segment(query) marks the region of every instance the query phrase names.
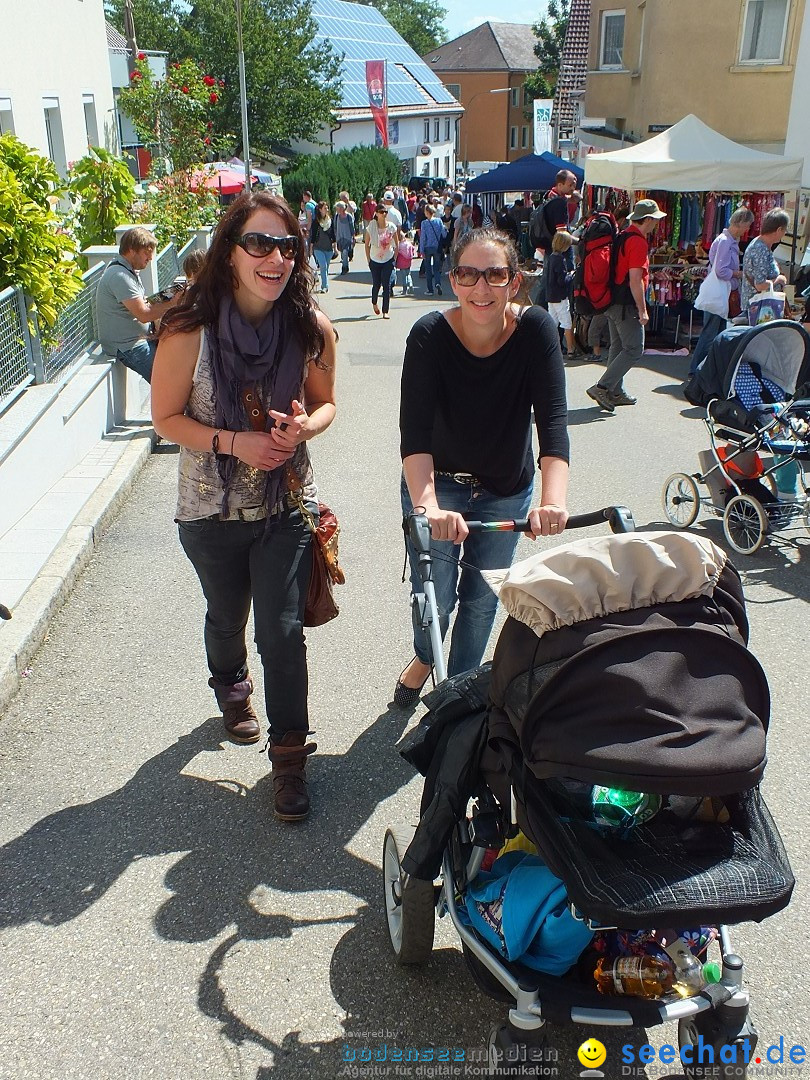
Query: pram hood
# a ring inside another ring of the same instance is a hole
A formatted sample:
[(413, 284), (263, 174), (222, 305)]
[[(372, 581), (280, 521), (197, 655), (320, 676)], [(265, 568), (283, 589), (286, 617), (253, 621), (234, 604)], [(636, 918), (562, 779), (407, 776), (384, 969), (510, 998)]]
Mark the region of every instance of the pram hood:
[(711, 594), (727, 560), (725, 553), (710, 540), (686, 534), (663, 532), (633, 533), (578, 540), (515, 563), (507, 570), (482, 571), (484, 577), (510, 615), (531, 628), (538, 637), (549, 631), (605, 615)]
[(741, 361), (758, 364), (762, 375), (785, 389), (790, 398), (810, 377), (810, 337), (801, 325), (790, 320), (775, 320), (757, 327), (735, 326), (721, 333), (713, 342), (705, 359), (697, 370), (696, 379), (698, 389), (706, 400), (713, 398), (728, 398), (734, 396), (734, 382)]

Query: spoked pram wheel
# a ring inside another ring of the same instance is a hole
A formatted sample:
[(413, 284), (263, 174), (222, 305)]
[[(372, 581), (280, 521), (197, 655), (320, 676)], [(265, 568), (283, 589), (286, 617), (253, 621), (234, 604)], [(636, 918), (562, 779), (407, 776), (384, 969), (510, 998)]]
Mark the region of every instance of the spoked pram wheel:
[(432, 881), (415, 878), (405, 873), (402, 868), (402, 858), (414, 834), (414, 828), (401, 827), (388, 829), (385, 835), (383, 849), (383, 871), (385, 910), (390, 940), (398, 965), (421, 964), (427, 961), (432, 952), (435, 922), (435, 893)]
[(694, 523), (698, 516), (701, 504), (699, 491), (697, 483), (693, 476), (685, 473), (674, 473), (666, 480), (662, 492), (662, 502), (665, 515), (672, 526), (679, 529), (686, 529)]
[[(746, 1057), (753, 1061), (758, 1034), (747, 1016), (742, 1028), (731, 1033), (727, 1031), (715, 1013), (710, 1012), (679, 1020), (678, 1031), (679, 1050), (691, 1046), (693, 1052), (688, 1055), (692, 1060), (691, 1064), (684, 1061), (683, 1068), (687, 1080), (744, 1080), (748, 1076)], [(700, 1045), (713, 1050), (712, 1054), (705, 1053), (703, 1063), (695, 1060)], [(726, 1048), (723, 1057), (735, 1057), (736, 1061), (721, 1061), (721, 1048), (734, 1047), (733, 1055)]]
[(727, 504), (723, 518), (723, 529), (728, 542), (734, 550), (741, 554), (749, 555), (755, 553), (762, 545), (768, 530), (768, 518), (761, 504), (751, 496), (743, 494), (734, 496)]

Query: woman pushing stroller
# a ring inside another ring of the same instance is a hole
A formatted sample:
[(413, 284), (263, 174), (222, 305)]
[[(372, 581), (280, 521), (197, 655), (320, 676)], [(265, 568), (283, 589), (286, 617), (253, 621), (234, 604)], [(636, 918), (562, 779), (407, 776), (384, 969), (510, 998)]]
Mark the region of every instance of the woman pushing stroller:
[[(401, 493), (403, 513), (423, 506), (435, 544), (434, 578), (443, 636), (458, 602), (448, 665), (450, 676), (480, 665), (495, 618), (497, 599), (477, 571), (510, 566), (519, 536), (514, 532), (468, 533), (464, 513), (484, 521), (529, 518), (532, 536), (557, 536), (565, 529), (569, 447), (564, 372), (556, 326), (543, 308), (520, 309), (513, 301), (520, 285), (516, 251), (508, 236), (490, 227), (469, 231), (453, 250), (450, 283), (459, 304), (442, 312), (432, 312), (416, 322), (408, 338), (403, 368), (400, 421), (403, 474)], [(393, 701), (404, 708), (415, 704), (430, 673), (428, 642), (414, 607), (414, 657), (399, 676)], [(539, 438), (541, 483), (540, 503), (531, 509), (534, 472), (531, 431), (532, 410)], [(422, 592), (413, 552), (409, 551), (413, 592)], [(459, 573), (458, 554), (466, 564)]]

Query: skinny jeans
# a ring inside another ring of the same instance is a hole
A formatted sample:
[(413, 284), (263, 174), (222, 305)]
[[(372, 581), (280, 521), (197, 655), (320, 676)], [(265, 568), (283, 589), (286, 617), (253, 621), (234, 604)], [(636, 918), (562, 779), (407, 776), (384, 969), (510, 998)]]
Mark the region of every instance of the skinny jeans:
[(392, 281), (392, 271), (395, 271), (393, 259), (378, 263), (370, 258), (369, 265), (372, 277), (372, 288), (371, 301), (373, 305), (377, 305), (380, 292), (382, 290), (382, 313), (389, 312)]

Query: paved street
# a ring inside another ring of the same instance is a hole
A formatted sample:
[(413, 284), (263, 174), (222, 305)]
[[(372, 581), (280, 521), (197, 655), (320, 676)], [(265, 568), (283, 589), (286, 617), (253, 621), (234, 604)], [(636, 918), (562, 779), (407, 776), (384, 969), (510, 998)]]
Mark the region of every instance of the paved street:
[[(481, 1048), (503, 1008), (474, 989), (449, 921), (439, 924), (433, 960), (421, 971), (399, 971), (391, 964), (381, 901), (380, 853), (386, 825), (414, 821), (421, 787), (395, 748), (414, 716), (387, 708), (397, 674), (409, 658), (408, 588), (400, 583), (403, 549), (398, 502), (398, 387), (405, 336), (428, 300), (395, 297), (390, 323), (371, 316), (368, 277), (358, 256), (348, 277), (334, 279), (323, 305), (339, 330), (338, 418), (330, 431), (312, 445), (322, 495), (339, 513), (347, 585), (340, 590), (341, 618), (309, 634), (312, 720), (320, 750), (310, 763), (313, 814), (303, 826), (282, 826), (272, 819), (267, 760), (257, 749), (223, 742), (203, 659), (201, 595), (173, 526), (177, 448), (161, 445), (60, 615), (17, 698), (0, 720), (0, 1000), (0, 1077), (4, 1080), (296, 1080), (343, 1075), (345, 1050), (388, 1045)], [(807, 872), (810, 826), (805, 765), (810, 694), (807, 676), (810, 535), (800, 529), (739, 564), (744, 572), (754, 648), (770, 678), (774, 707), (765, 793), (785, 839), (800, 884), (790, 909), (760, 926), (743, 926), (735, 937), (747, 963), (761, 1045), (806, 1043), (810, 1036)], [(695, 470), (705, 429), (677, 393), (687, 359), (648, 355), (626, 381), (639, 406), (601, 415), (583, 393), (599, 373), (590, 363), (569, 369), (573, 513), (618, 501), (630, 505), (641, 528), (661, 528), (660, 485), (674, 469)], [(578, 1076), (575, 1048), (591, 1034), (605, 1041), (609, 1080), (622, 1076), (618, 1048), (642, 1033), (553, 1030), (561, 1077)], [(654, 1045), (677, 1041), (674, 1027), (649, 1032)], [(721, 541), (720, 522), (703, 517), (698, 528)]]

